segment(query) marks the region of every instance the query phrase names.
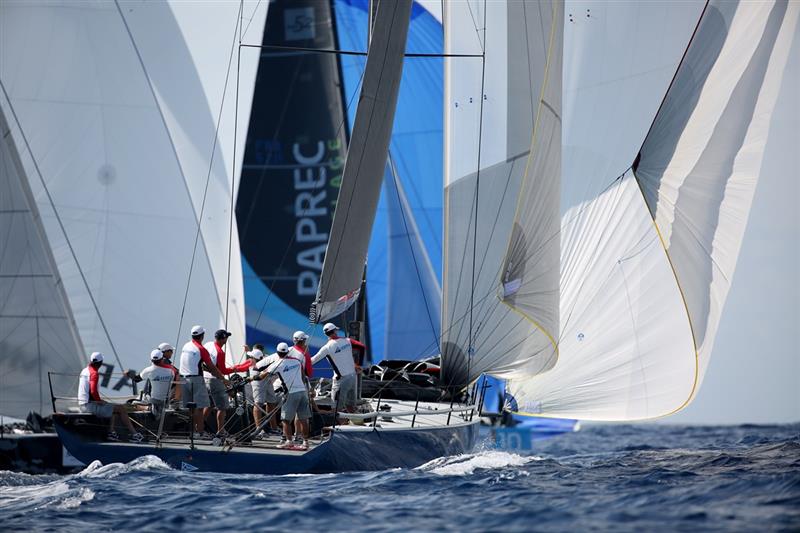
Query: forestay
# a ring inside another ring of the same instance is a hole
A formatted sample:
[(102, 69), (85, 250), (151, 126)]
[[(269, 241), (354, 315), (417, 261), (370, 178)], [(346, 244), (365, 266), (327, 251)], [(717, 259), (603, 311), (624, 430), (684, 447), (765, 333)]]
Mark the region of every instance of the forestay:
[(523, 412), (588, 419), (627, 420), (663, 416), (683, 408), (695, 396), (703, 376), (735, 265), (754, 189), (758, 180), (768, 128), (800, 10), (796, 4), (710, 2), (706, 7), (647, 4), (633, 9), (626, 5), (569, 4), (565, 38), (565, 89), (564, 170), (562, 186), (561, 326), (559, 362), (552, 371), (510, 384)]
[(370, 235), (383, 179), (401, 75), (412, 0), (384, 1), (378, 3), (372, 38), (370, 43), (363, 84), (349, 146), (345, 166), (316, 299), (312, 309), (312, 319), (318, 322), (340, 314), (356, 301), (360, 292)]
[(558, 358), (557, 338), (559, 326), (559, 251), (558, 226), (561, 155), (561, 125), (563, 6), (560, 2), (450, 2), (445, 5), (445, 52), (478, 56), (447, 58), (445, 69), (445, 219), (442, 334), (443, 380), (457, 389), (486, 371), (504, 378), (533, 375), (553, 367)]

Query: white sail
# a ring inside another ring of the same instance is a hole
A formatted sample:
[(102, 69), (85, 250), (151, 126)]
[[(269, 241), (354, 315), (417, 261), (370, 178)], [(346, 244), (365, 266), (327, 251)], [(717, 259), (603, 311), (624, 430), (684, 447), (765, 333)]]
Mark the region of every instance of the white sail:
[(319, 322), (340, 314), (350, 307), (359, 297), (368, 246), (383, 179), (399, 89), (411, 10), (412, 0), (383, 0), (378, 2), (374, 25), (376, 30), (371, 38), (362, 87), (342, 177), (341, 185), (311, 319)]
[[(0, 4), (0, 81), (3, 85), (0, 107), (19, 155), (21, 174), (30, 190), (73, 317), (83, 350), (104, 352), (117, 370), (142, 367), (152, 346), (162, 341), (176, 342), (194, 322), (212, 329), (224, 325), (227, 306), (228, 327), (238, 339), (244, 339), (243, 304), (238, 239), (230, 227), (231, 179), (220, 151), (227, 139), (214, 140), (216, 119), (168, 4), (91, 2), (10, 2)], [(79, 353), (74, 372), (83, 367), (85, 355)], [(191, 262), (193, 267), (185, 308), (184, 301)], [(229, 245), (232, 277), (227, 288)], [(237, 20), (231, 20), (229, 38), (233, 37)], [(198, 236), (198, 216), (203, 211), (202, 230)], [(230, 39), (218, 45), (230, 50)], [(45, 364), (58, 355), (50, 351)]]
[[(736, 260), (754, 189), (759, 177), (764, 143), (798, 17), (797, 4), (710, 2), (699, 19), (703, 6), (642, 4), (634, 11), (621, 4), (568, 3), (574, 18), (565, 24), (565, 86), (564, 171), (562, 189), (561, 326), (559, 362), (552, 371), (510, 384), (523, 412), (589, 419), (625, 420), (663, 416), (681, 409), (694, 397), (702, 379)], [(659, 110), (659, 105), (679, 61), (680, 67)], [(629, 169), (644, 141), (638, 164)], [(648, 117), (656, 117), (650, 135)]]
[(563, 8), (561, 2), (462, 2), (445, 4), (445, 49), (447, 54), (476, 56), (447, 58), (445, 66), (445, 235), (442, 332), (443, 380), (451, 386), (462, 386), (487, 370), (499, 376), (532, 375), (552, 367), (556, 363), (559, 316), (558, 273), (559, 244), (558, 225), (561, 152), (561, 75)]

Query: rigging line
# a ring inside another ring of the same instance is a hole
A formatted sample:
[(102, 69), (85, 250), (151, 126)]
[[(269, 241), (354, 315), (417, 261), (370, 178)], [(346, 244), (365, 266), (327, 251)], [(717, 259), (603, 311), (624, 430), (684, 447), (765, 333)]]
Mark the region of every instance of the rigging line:
[(437, 348), (441, 354), (441, 348), (428, 301), (428, 298), (425, 292), (421, 274), (412, 242), (405, 213), (404, 204), (401, 198), (400, 191), (401, 184), (399, 182), (398, 176), (390, 153), (388, 157), (388, 163), (390, 167), (395, 186), (395, 190), (400, 211), (407, 239), (411, 253), (425, 308), (432, 334), (436, 342)]
[(240, 36), (239, 42), (241, 46), (241, 41), (244, 36), (246, 36), (247, 32), (255, 17), (256, 12), (257, 12), (262, 0), (258, 0), (258, 1), (253, 11), (250, 16), (249, 21), (243, 32), (240, 35)]
[[(306, 52), (350, 56), (361, 56), (366, 57), (368, 52), (349, 50), (341, 50), (322, 48), (288, 46), (284, 45), (250, 44), (241, 44), (242, 47), (253, 48), (257, 48), (269, 50), (280, 50), (294, 52)], [(481, 54), (457, 54), (435, 53), (405, 53), (404, 58), (481, 58)]]
[[(214, 159), (218, 140), (218, 135), (225, 101), (232, 62), (234, 49), (241, 15), (241, 12), (237, 17), (237, 26), (234, 31), (226, 74), (218, 116), (212, 146), (208, 169), (197, 226), (188, 275), (178, 327), (175, 344), (178, 345), (187, 303), (193, 269), (196, 257), (198, 243), (200, 238), (202, 223), (207, 197), (208, 189), (212, 172)], [(193, 204), (190, 196), (189, 201)], [(216, 281), (214, 289), (216, 292)], [(213, 278), (213, 268), (212, 270), (212, 280)], [(233, 195), (233, 189), (230, 194)]]
[(469, 380), (471, 373), (472, 356), (474, 351), (473, 340), (473, 316), (475, 285), (476, 280), (475, 276), (475, 272), (477, 249), (477, 236), (479, 209), (480, 181), (482, 142), (482, 132), (483, 116), (485, 96), (485, 74), (486, 60), (485, 56), (486, 50), (486, 0), (484, 0), (483, 11), (483, 38), (484, 45), (483, 49), (479, 117), (477, 165), (475, 203), (475, 223), (473, 227), (473, 249), (472, 256), (470, 298), (469, 331), (467, 362), (467, 380)]
[(82, 281), (106, 338), (118, 364), (123, 367), (117, 351), (90, 287), (88, 281), (79, 261), (73, 246), (43, 175), (35, 157), (21, 123), (3, 82), (0, 79), (0, 86), (16, 123), (35, 170), (39, 178), (49, 203), (52, 209), (60, 229), (64, 237), (73, 260), (77, 268)]
[[(386, 49), (384, 54), (380, 72), (376, 87), (380, 87), (385, 73), (385, 66), (389, 53), (389, 43), (387, 39)], [(355, 181), (353, 185), (353, 192), (356, 188), (361, 174), (362, 163), (366, 152), (362, 149), (359, 160), (356, 168)], [(342, 236), (344, 236), (344, 231), (347, 227), (355, 194), (351, 194), (345, 215), (344, 223), (342, 231)], [(367, 135), (371, 130), (372, 121), (377, 113), (375, 107), (378, 102), (377, 94), (372, 98), (374, 101), (373, 108), (370, 114), (366, 129)], [(320, 282), (318, 296), (319, 301), (324, 304), (327, 292), (323, 286), (324, 278), (320, 274)], [(335, 269), (344, 239), (340, 238), (336, 250), (331, 267), (331, 271), (335, 271)], [(398, 13), (398, 9), (395, 4), (389, 27), (390, 29), (394, 26), (394, 22)], [(348, 153), (345, 163), (345, 172), (350, 158)], [(326, 255), (325, 260), (327, 261), (329, 250), (326, 249)], [(337, 211), (338, 209), (338, 198), (337, 200)], [(368, 65), (368, 63), (365, 67), (365, 72)], [(323, 275), (325, 270), (323, 265)], [(317, 315), (317, 319), (321, 315)], [(328, 244), (330, 247), (330, 240)]]
[[(228, 325), (230, 298), (230, 290), (233, 236), (234, 219), (236, 191), (235, 187), (236, 169), (236, 155), (238, 124), (239, 90), (240, 78), (241, 47), (242, 33), (242, 21), (241, 17), (238, 24), (239, 28), (239, 45), (237, 49), (236, 83), (234, 113), (233, 150), (231, 176), (229, 236), (227, 263), (225, 303), (224, 327), (227, 331)], [(244, 0), (240, 0), (240, 17), (243, 10)]]
[[(352, 105), (356, 95), (359, 94), (365, 73), (365, 69), (363, 69), (359, 80), (355, 87), (352, 95), (343, 112), (342, 120), (337, 128), (334, 138), (338, 138), (347, 120), (348, 112)], [(273, 293), (274, 286), (278, 279), (276, 276), (270, 284), (269, 291), (261, 308), (256, 321), (253, 327), (256, 328)], [(281, 270), (296, 239), (296, 232), (293, 232), (289, 243), (284, 250), (283, 255), (279, 264), (277, 271)], [(312, 193), (316, 193), (323, 185), (319, 185), (312, 188)], [(310, 206), (307, 206), (301, 214), (305, 215)], [(318, 324), (314, 324), (312, 332), (316, 330)]]

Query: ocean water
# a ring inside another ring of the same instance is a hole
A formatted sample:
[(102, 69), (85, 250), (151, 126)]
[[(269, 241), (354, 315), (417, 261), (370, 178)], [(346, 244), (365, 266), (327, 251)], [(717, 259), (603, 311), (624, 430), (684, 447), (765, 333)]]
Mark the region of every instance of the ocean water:
[(523, 455), (491, 449), (486, 442), (473, 454), (440, 459), (411, 470), (397, 469), (380, 472), (290, 476), (234, 475), (177, 472), (151, 455), (126, 464), (92, 464), (78, 474), (34, 476), (0, 471), (0, 531), (125, 531), (186, 530), (191, 531), (278, 530), (290, 531), (419, 530), (567, 531), (571, 530), (656, 531), (800, 531), (800, 424), (776, 426), (692, 427), (650, 425), (595, 426), (540, 442), (532, 453)]

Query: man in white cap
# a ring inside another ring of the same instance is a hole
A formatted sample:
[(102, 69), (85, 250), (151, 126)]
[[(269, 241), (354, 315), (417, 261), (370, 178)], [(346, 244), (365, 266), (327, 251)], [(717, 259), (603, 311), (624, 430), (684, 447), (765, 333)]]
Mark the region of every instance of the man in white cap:
[[(263, 420), (263, 413), (272, 413), (276, 408), (279, 401), (271, 379), (251, 381), (253, 400), (253, 415), (257, 427), (261, 427)], [(252, 350), (245, 353), (251, 362), (251, 367), (249, 370), (249, 376), (253, 378), (257, 377), (261, 373), (257, 368), (258, 363), (264, 359), (264, 355), (262, 349), (263, 345), (256, 345)], [(270, 430), (277, 432), (277, 418), (273, 413), (268, 422)], [(267, 436), (267, 432), (262, 429), (255, 437), (262, 439)]]
[(293, 345), (289, 355), (301, 361), (304, 365), (304, 371), (307, 379), (311, 379), (313, 375), (313, 366), (307, 345), (308, 335), (303, 331), (297, 330), (293, 335)]
[[(152, 364), (141, 371), (139, 375), (145, 383), (149, 383), (149, 392), (151, 411), (156, 417), (160, 417), (166, 404), (173, 381), (175, 381), (175, 376), (171, 369), (163, 365), (163, 353), (160, 349), (151, 350), (150, 359)], [(144, 389), (148, 389), (147, 384)]]
[[(168, 343), (164, 342), (158, 345), (158, 349), (162, 352), (162, 358), (159, 365), (172, 370), (174, 374), (176, 383), (179, 382), (179, 369), (173, 365), (172, 360), (174, 353), (174, 347)], [(171, 395), (177, 403), (181, 401), (181, 386), (176, 386), (172, 388)]]
[(362, 350), (366, 350), (366, 346), (358, 341), (348, 338), (340, 338), (337, 334), (338, 329), (333, 323), (326, 323), (323, 327), (323, 331), (329, 340), (311, 359), (313, 365), (323, 359), (328, 359), (334, 373), (331, 392), (332, 399), (335, 403), (336, 410), (343, 408), (349, 412), (353, 412), (357, 402), (356, 393), (356, 374), (355, 361), (353, 357), (353, 347)]
[(283, 431), (283, 437), (278, 447), (283, 448), (293, 448), (294, 429), (292, 424), (294, 420), (303, 439), (299, 449), (307, 449), (308, 427), (308, 420), (311, 416), (307, 392), (303, 378), (303, 364), (298, 360), (288, 356), (289, 346), (285, 343), (279, 343), (277, 347), (276, 359), (272, 357), (264, 359), (271, 361), (263, 372), (251, 379), (255, 380), (268, 379), (273, 376), (277, 376), (286, 392), (281, 412)]
[(89, 365), (83, 369), (79, 377), (78, 398), (78, 407), (80, 412), (93, 414), (99, 418), (110, 418), (110, 424), (108, 436), (109, 440), (120, 440), (114, 429), (116, 416), (120, 417), (130, 433), (129, 441), (140, 442), (144, 439), (143, 435), (135, 430), (123, 405), (112, 404), (101, 399), (99, 392), (99, 370), (103, 363), (103, 355), (99, 352), (93, 352), (90, 357)]
[(202, 326), (197, 325), (191, 328), (192, 340), (186, 343), (182, 348), (179, 370), (182, 381), (182, 388), (181, 395), (183, 406), (187, 407), (189, 403), (195, 403), (195, 408), (193, 420), (195, 438), (210, 438), (210, 435), (204, 433), (203, 409), (210, 406), (209, 396), (203, 375), (203, 367), (213, 375), (223, 381), (226, 387), (230, 385), (213, 362), (209, 353), (202, 343), (205, 331)]

